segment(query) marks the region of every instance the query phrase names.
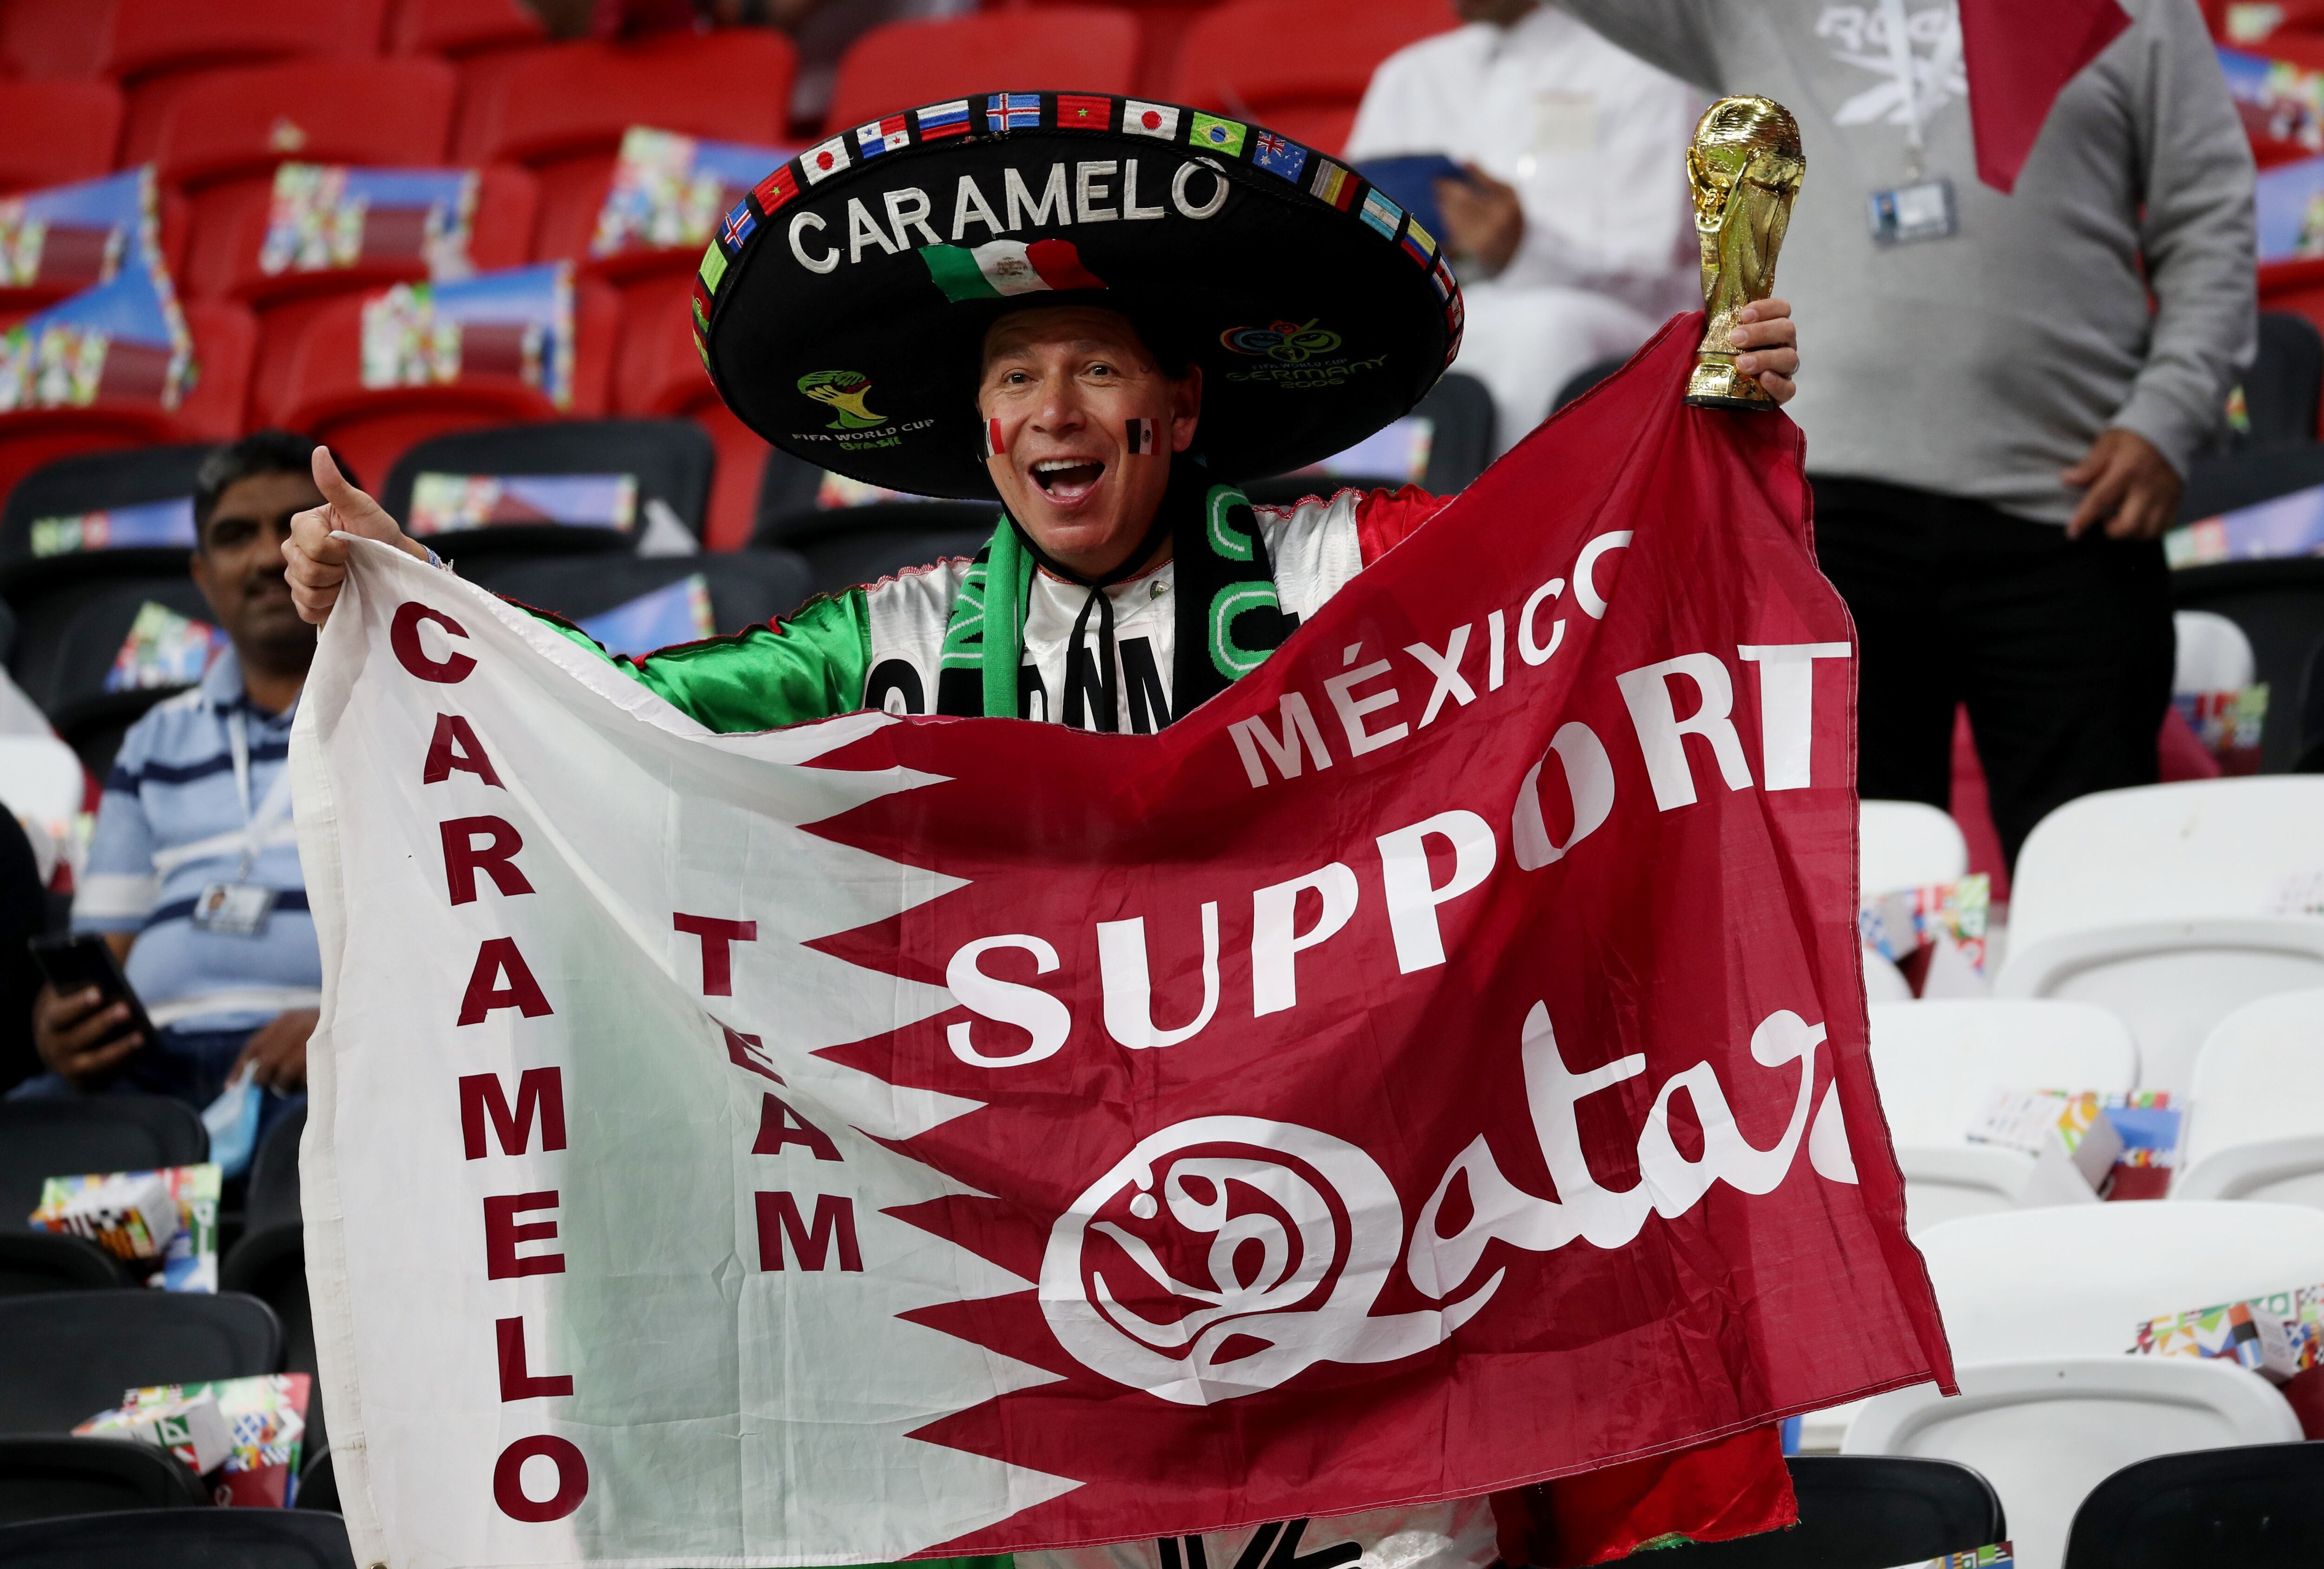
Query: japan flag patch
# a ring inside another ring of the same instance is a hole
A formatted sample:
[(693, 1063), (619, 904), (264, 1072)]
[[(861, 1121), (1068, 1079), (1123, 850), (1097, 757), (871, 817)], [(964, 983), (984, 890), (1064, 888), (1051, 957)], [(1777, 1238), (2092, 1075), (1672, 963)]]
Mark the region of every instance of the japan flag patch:
[(1128, 453), (1132, 456), (1150, 456), (1156, 451), (1156, 434), (1155, 422), (1149, 418), (1130, 419), (1126, 423), (1126, 441)]

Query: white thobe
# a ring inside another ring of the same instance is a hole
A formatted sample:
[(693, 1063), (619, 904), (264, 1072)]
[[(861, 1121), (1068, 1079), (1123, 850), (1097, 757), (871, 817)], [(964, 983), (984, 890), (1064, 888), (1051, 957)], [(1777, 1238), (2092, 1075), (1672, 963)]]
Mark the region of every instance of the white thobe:
[(1350, 161), (1439, 152), (1515, 186), (1525, 211), (1525, 235), (1507, 269), (1490, 280), (1463, 279), (1468, 326), (1456, 368), (1479, 377), (1494, 394), (1497, 450), (1505, 450), (1547, 415), (1556, 392), (1580, 370), (1635, 350), (1670, 313), (1700, 306), (1698, 254), (1684, 173), (1684, 153), (1707, 95), (1616, 47), (1563, 12), (1543, 5), (1508, 28), (1475, 23), (1408, 46), (1379, 65), (1367, 90), (1344, 154)]

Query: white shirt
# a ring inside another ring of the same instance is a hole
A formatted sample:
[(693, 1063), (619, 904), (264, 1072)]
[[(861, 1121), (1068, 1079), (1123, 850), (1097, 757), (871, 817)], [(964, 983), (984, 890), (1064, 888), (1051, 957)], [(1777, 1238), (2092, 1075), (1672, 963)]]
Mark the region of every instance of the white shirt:
[(1684, 172), (1684, 154), (1706, 97), (1699, 90), (1639, 60), (1561, 11), (1544, 5), (1508, 28), (1478, 23), (1411, 44), (1379, 65), (1363, 99), (1344, 154), (1350, 161), (1435, 152), (1480, 168), (1518, 189), (1526, 217), (1525, 238), (1499, 281), (1511, 287), (1564, 286), (1613, 295), (1654, 318), (1700, 304), (1698, 254)]

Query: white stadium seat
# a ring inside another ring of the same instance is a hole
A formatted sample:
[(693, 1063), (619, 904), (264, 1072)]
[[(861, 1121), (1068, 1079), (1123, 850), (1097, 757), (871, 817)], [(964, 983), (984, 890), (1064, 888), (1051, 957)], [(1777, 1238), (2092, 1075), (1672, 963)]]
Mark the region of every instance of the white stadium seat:
[(2127, 1356), (2139, 1324), (2153, 1318), (2324, 1281), (2324, 1213), (2282, 1204), (2139, 1202), (2026, 1210), (1965, 1218), (1932, 1228), (1914, 1238), (1927, 1264), (1966, 1398), (1941, 1403), (1929, 1385), (1866, 1401), (1841, 1443), (1842, 1453), (1909, 1453), (1960, 1460), (1979, 1469), (1999, 1491), (2025, 1569), (2056, 1569), (2071, 1517), (2083, 1493), (2115, 1469), (2154, 1453), (2298, 1437), (2298, 1421), (2280, 1393), (2255, 1374), (2216, 1364)]
[(1866, 800), (1860, 802), (1859, 854), (1859, 889), (1867, 900), (1880, 894), (1954, 881), (1968, 871), (1968, 852), (1962, 833), (1949, 814), (1920, 802)]
[(2176, 651), (2173, 693), (2202, 693), (2241, 690), (2254, 683), (2256, 660), (2248, 637), (2234, 621), (2215, 612), (2185, 609), (2173, 614)]
[(2195, 781), (2104, 792), (2070, 802), (2043, 819), (2028, 837), (2014, 873), (2008, 954), (1995, 983), (1997, 995), (2083, 1000), (2107, 1006), (2127, 1021), (2141, 1048), (2143, 1087), (2188, 1092), (2197, 1048), (2209, 1029), (2238, 1006), (2261, 996), (2324, 984), (2324, 778), (2273, 776)]
[(1907, 1228), (1914, 1234), (1957, 1217), (2048, 1204), (2098, 1202), (2095, 1194), (2073, 1170), (2043, 1166), (2029, 1153), (1968, 1140), (1967, 1130), (1996, 1089), (2047, 1089), (2116, 1094), (2130, 1090), (2138, 1079), (2138, 1052), (2125, 1024), (2106, 1011), (2086, 1003), (2021, 1000), (1947, 1000), (1871, 1007), (1871, 1061), (1898, 1161), (1906, 1179)]
[(2059, 1569), (2077, 1507), (2095, 1486), (2123, 1466), (2168, 1453), (2301, 1440), (2301, 1424), (2282, 1396), (2255, 1374), (2218, 1361), (2120, 1356), (2037, 1359), (1965, 1364), (1960, 1370), (1960, 1398), (1942, 1398), (1927, 1384), (1867, 1400), (1842, 1444), (1844, 1454), (1908, 1455), (1961, 1463), (1982, 1473), (2000, 1495), (2020, 1569)]
[(2180, 1199), (2255, 1199), (2324, 1208), (2324, 989), (2280, 993), (2244, 1006), (2220, 1022), (2205, 1040), (2196, 1061), (2181, 1168), (2172, 1195)]

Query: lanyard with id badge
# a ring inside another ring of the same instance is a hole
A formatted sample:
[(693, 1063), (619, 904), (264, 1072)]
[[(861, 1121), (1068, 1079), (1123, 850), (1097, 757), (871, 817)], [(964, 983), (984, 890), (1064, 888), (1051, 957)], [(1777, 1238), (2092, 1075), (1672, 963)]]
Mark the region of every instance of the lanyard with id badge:
[[(1904, 94), (1911, 175), (1908, 183), (1871, 192), (1868, 198), (1868, 218), (1872, 240), (1882, 248), (1951, 237), (1960, 231), (1954, 187), (1950, 178), (1924, 176), (1922, 95), (1903, 0), (1883, 0), (1880, 8), (1895, 76)], [(1950, 37), (1957, 52), (1959, 34), (1957, 21)]]
[(195, 928), (222, 936), (254, 937), (263, 936), (278, 898), (277, 890), (249, 881), (254, 863), (270, 834), (289, 812), (291, 803), (290, 771), (287, 764), (277, 773), (265, 797), (253, 811), (250, 751), (245, 714), (238, 707), (228, 715), (228, 735), (235, 779), (244, 821), (240, 865), (234, 880), (208, 882), (201, 890), (189, 920)]

